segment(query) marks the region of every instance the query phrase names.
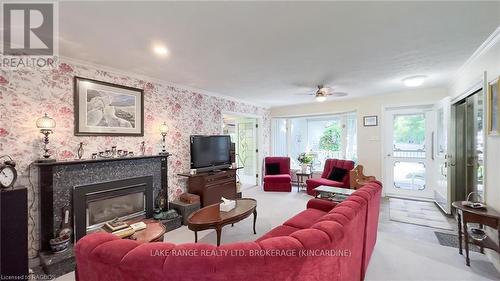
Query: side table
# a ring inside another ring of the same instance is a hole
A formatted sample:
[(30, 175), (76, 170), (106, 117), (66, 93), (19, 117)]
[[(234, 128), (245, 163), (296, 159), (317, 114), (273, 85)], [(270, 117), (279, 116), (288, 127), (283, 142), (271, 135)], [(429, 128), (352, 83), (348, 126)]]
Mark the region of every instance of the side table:
[(297, 192), (299, 192), (301, 188), (307, 187), (306, 186), (305, 181), (308, 179), (312, 178), (313, 173), (311, 172), (304, 172), (298, 171), (296, 172), (297, 182)]
[(170, 208), (174, 209), (181, 215), (182, 219), (182, 223), (187, 226), (187, 220), (190, 215), (194, 212), (200, 209), (200, 202), (196, 202), (191, 204), (183, 202), (179, 200), (174, 200), (176, 201), (170, 202)]
[(470, 235), (467, 225), (469, 223), (478, 223), (481, 229), (485, 225), (497, 230), (498, 239), (500, 236), (500, 213), (487, 206), (481, 209), (476, 209), (463, 205), (464, 201), (457, 201), (452, 203), (452, 206), (456, 209), (458, 228), (459, 252), (462, 256), (462, 241), (464, 241), (465, 252), (466, 256), (466, 265), (470, 267), (469, 250), (469, 244), (474, 244), (480, 247), (481, 253), (484, 253), (484, 248), (492, 249), (498, 253), (500, 253), (500, 248), (499, 246), (492, 237), (487, 236), (482, 240), (473, 239)]

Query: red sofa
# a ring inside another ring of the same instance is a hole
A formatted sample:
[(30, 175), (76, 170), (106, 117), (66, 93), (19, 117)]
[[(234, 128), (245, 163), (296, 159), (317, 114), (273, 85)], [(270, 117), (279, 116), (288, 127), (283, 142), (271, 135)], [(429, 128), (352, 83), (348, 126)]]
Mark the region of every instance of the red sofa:
[[(290, 159), (289, 157), (266, 157), (264, 161), (264, 178), (263, 176), (264, 188), (263, 186), (264, 191), (291, 192), (292, 188), (291, 180)], [(266, 165), (275, 163), (279, 164), (279, 170), (280, 168), (279, 174), (273, 175), (268, 175), (267, 172)]]
[(108, 233), (96, 233), (88, 235), (79, 240), (75, 247), (77, 267), (76, 273), (78, 281), (136, 281), (147, 280), (155, 281), (234, 280), (238, 281), (269, 280), (287, 280), (294, 281), (325, 280), (356, 281), (363, 280), (376, 240), (381, 190), (381, 183), (374, 181), (366, 184), (338, 205), (332, 202), (314, 198), (308, 202), (307, 209), (296, 215), (253, 242), (231, 243), (217, 247), (213, 245), (191, 243), (178, 245), (159, 242), (142, 244), (136, 241), (118, 238)]
[(350, 178), (349, 173), (346, 174), (341, 182), (335, 181), (328, 179), (328, 177), (333, 169), (334, 168), (338, 168), (345, 169), (349, 171), (353, 169), (355, 164), (353, 161), (349, 160), (331, 159), (327, 159), (325, 162), (324, 169), (320, 178), (311, 178), (306, 181), (307, 189), (307, 194), (314, 196), (316, 196), (316, 192), (313, 189), (321, 185), (346, 188), (350, 188)]

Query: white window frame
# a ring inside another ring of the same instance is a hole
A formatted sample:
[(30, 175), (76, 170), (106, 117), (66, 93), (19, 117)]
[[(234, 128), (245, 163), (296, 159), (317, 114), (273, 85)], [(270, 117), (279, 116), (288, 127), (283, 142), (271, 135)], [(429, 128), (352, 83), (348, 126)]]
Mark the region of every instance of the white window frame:
[[(343, 159), (347, 157), (347, 148), (348, 134), (347, 125), (349, 119), (347, 118), (349, 114), (354, 114), (354, 121), (355, 119), (354, 129), (356, 130), (355, 135), (355, 143), (353, 147), (357, 147), (357, 143), (358, 139), (357, 132), (358, 134), (358, 128), (357, 111), (347, 111), (349, 112), (333, 113), (329, 114), (313, 115), (294, 116), (280, 117), (275, 117), (271, 118), (272, 130), (276, 130), (277, 126), (274, 124), (279, 120), (285, 120), (286, 134), (286, 156), (291, 157), (293, 143), (292, 139), (291, 120), (294, 119), (302, 118), (306, 119), (329, 120), (337, 118), (341, 119), (341, 122), (344, 127), (342, 131), (341, 154)], [(271, 154), (274, 155), (275, 149), (274, 145), (276, 144), (275, 137), (277, 135), (272, 132), (271, 137)], [(319, 169), (321, 170), (314, 170), (314, 172), (322, 172), (324, 166), (324, 162)], [(357, 148), (356, 148), (354, 154), (357, 161)]]

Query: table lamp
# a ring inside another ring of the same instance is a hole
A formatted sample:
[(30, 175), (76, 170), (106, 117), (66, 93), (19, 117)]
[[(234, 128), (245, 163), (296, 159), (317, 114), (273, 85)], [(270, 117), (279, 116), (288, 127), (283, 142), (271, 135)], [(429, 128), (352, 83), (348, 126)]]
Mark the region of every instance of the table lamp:
[(166, 137), (168, 129), (166, 122), (164, 122), (160, 127), (160, 131), (162, 138), (162, 151), (158, 154), (162, 155), (166, 155), (169, 153), (166, 150)]
[(49, 142), (49, 135), (54, 132), (51, 130), (56, 127), (56, 123), (54, 119), (50, 118), (45, 112), (45, 115), (37, 120), (36, 123), (37, 128), (39, 128), (41, 133), (44, 135), (43, 144), (44, 142), (44, 152), (43, 157), (40, 161), (55, 161), (52, 159), (50, 159), (51, 155), (49, 152), (48, 146)]

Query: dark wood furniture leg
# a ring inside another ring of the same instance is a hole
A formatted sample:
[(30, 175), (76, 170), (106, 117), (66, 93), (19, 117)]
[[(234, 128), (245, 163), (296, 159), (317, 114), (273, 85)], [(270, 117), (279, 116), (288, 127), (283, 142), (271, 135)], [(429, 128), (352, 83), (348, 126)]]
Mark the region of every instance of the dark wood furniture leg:
[(255, 209), (253, 213), (254, 217), (253, 224), (253, 228), (254, 234), (258, 234), (256, 232), (256, 224), (257, 214), (257, 210)]
[(462, 246), (462, 233), (461, 216), (460, 211), (457, 210), (457, 214), (458, 232), (458, 236), (459, 250), (459, 254), (462, 255), (463, 255)]
[(466, 258), (466, 265), (469, 266), (470, 266), (469, 251), (469, 240), (467, 228), (467, 222), (465, 219), (462, 224), (463, 224), (463, 228), (464, 242)]
[(480, 253), (484, 253), (484, 248), (490, 249), (500, 254), (500, 247), (496, 239), (486, 234), (483, 240), (469, 239), (468, 224), (471, 223), (477, 223), (480, 228), (487, 226), (498, 230), (498, 235), (500, 239), (500, 213), (490, 207), (485, 205), (480, 208), (473, 208), (469, 206), (470, 202), (462, 201), (456, 201), (451, 204), (456, 210), (458, 222), (458, 230), (460, 243), (459, 248), (459, 253), (462, 254), (462, 241), (464, 244), (465, 255), (466, 261), (466, 265), (470, 267), (469, 244), (477, 245), (480, 249)]
[[(484, 248), (481, 243), (480, 249), (480, 253), (483, 254), (484, 254)], [(480, 229), (483, 229), (483, 224), (480, 223), (479, 226)]]
[(194, 231), (195, 237), (195, 243), (199, 242), (198, 241), (198, 238), (197, 231)]
[(217, 228), (216, 226), (217, 241), (217, 246), (220, 246), (221, 236), (221, 231), (222, 229), (219, 225)]

